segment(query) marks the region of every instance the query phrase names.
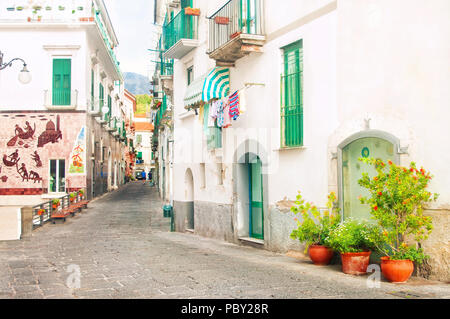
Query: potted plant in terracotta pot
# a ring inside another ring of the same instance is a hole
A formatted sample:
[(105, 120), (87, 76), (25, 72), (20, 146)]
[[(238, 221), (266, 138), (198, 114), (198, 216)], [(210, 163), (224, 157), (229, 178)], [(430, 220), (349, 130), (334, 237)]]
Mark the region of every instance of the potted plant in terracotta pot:
[(75, 200), (76, 194), (77, 193), (73, 192), (69, 194), (70, 202), (73, 202)]
[(331, 231), (327, 239), (330, 246), (341, 254), (342, 268), (343, 272), (347, 274), (358, 275), (366, 274), (369, 263), (371, 252), (376, 246), (377, 234), (379, 231), (377, 227), (365, 221), (356, 220), (352, 218), (347, 218)]
[(333, 251), (330, 247), (328, 241), (328, 236), (331, 230), (335, 228), (339, 222), (338, 208), (335, 208), (336, 196), (333, 192), (328, 195), (327, 209), (321, 212), (317, 207), (311, 203), (306, 203), (299, 192), (294, 206), (291, 207), (291, 211), (295, 214), (301, 214), (301, 220), (294, 218), (297, 222), (298, 227), (292, 231), (290, 237), (293, 239), (297, 239), (302, 243), (306, 243), (305, 252), (309, 251), (309, 256), (315, 265), (325, 265), (329, 264), (333, 255)]
[(52, 207), (53, 209), (57, 209), (58, 208), (60, 204), (60, 200), (58, 199), (53, 199), (52, 202)]
[(438, 194), (433, 194), (427, 190), (432, 177), (429, 173), (422, 168), (418, 170), (414, 161), (407, 167), (398, 166), (389, 160), (387, 164), (378, 159), (369, 158), (363, 159), (359, 160), (374, 167), (377, 173), (376, 177), (370, 178), (368, 174), (364, 173), (359, 181), (359, 185), (369, 190), (370, 196), (360, 198), (362, 203), (370, 205), (372, 218), (376, 219), (381, 229), (381, 237), (384, 243), (377, 248), (386, 256), (381, 258), (381, 267), (384, 277), (392, 282), (406, 282), (412, 274), (414, 269), (414, 263), (421, 264), (427, 257), (421, 247), (421, 241), (427, 239), (433, 228), (431, 216), (424, 216), (424, 209), (426, 204), (434, 201), (438, 198)]
[(78, 194), (82, 200), (84, 197), (84, 191), (85, 190), (82, 189), (78, 190)]

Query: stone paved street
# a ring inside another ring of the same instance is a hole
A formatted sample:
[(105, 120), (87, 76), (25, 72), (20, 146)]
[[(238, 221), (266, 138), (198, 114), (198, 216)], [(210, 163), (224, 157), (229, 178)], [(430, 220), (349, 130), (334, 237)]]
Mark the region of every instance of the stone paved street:
[[(388, 293), (403, 291), (413, 292), (417, 295), (436, 298), (450, 298), (450, 285), (412, 280), (406, 285), (395, 285), (383, 282), (380, 289), (368, 289), (365, 278), (348, 276), (339, 271), (339, 266), (329, 267), (315, 267), (308, 262), (262, 250), (209, 239), (190, 234), (169, 233), (169, 220), (162, 217), (161, 204), (155, 189), (136, 181), (91, 203), (89, 209), (73, 218), (69, 218), (65, 224), (47, 225), (34, 231), (32, 237), (17, 242), (0, 242), (0, 298), (308, 298), (401, 298)], [(81, 272), (80, 289), (67, 288), (66, 282), (71, 273), (66, 271), (70, 265), (78, 265)]]

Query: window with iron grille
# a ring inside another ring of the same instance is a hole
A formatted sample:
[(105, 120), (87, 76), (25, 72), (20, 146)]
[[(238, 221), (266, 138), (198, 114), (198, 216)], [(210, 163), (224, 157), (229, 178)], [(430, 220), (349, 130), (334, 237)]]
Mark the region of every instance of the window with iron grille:
[(304, 139), (303, 132), (303, 52), (302, 39), (283, 48), (283, 73), (281, 77), (281, 147), (292, 147), (303, 146)]

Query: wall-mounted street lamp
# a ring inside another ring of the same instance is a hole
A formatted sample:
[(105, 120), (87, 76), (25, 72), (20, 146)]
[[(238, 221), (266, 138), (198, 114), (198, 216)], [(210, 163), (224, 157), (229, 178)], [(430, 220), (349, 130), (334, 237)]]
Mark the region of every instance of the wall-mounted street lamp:
[(3, 63), (3, 54), (0, 50), (0, 70), (2, 70), (8, 67), (8, 66), (11, 67), (13, 62), (17, 60), (22, 62), (23, 64), (23, 68), (19, 73), (18, 79), (22, 84), (26, 84), (30, 83), (32, 78), (31, 74), (27, 68), (27, 65), (23, 59), (19, 58), (15, 58), (11, 60), (11, 61), (7, 63)]

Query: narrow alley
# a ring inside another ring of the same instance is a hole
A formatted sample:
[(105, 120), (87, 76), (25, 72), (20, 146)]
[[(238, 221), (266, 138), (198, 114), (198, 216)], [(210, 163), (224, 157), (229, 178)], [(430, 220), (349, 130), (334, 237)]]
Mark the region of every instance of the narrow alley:
[[(34, 231), (31, 237), (18, 241), (0, 242), (0, 298), (201, 298), (371, 298), (401, 298), (401, 290), (423, 298), (450, 298), (450, 288), (442, 283), (420, 284), (411, 279), (408, 284), (398, 285), (382, 282), (380, 288), (367, 288), (367, 277), (354, 277), (341, 273), (338, 265), (331, 267), (315, 267), (308, 261), (303, 261), (271, 252), (209, 239), (190, 234), (170, 233), (170, 219), (164, 218), (157, 189), (141, 182), (133, 182), (90, 203), (88, 209), (62, 224), (48, 224)], [(79, 288), (69, 289), (67, 283), (73, 269), (79, 269), (81, 277)]]

